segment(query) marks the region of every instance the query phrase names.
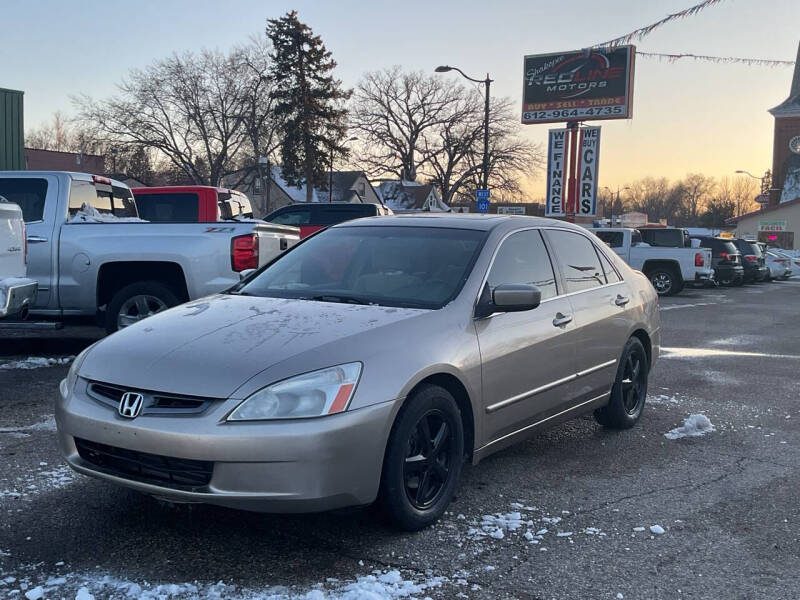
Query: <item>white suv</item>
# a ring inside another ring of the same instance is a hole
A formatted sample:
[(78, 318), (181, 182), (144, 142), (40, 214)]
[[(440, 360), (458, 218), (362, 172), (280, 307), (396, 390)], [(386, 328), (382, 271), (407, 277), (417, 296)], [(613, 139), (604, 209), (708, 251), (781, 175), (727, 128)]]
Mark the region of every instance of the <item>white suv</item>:
[(22, 212), (19, 206), (8, 202), (0, 195), (0, 318), (19, 315), (25, 317), (30, 306), (34, 304), (37, 292), (37, 282), (31, 279), (26, 278), (27, 260), (27, 244), (25, 236), (25, 228)]

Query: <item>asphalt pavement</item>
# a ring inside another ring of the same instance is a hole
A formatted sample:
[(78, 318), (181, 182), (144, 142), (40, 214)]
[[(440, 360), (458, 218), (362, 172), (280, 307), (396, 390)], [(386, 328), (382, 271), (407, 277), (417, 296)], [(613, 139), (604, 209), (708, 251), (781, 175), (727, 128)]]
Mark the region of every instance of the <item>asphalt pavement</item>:
[[(664, 354), (651, 373), (648, 403), (639, 426), (621, 433), (604, 429), (589, 416), (569, 422), (466, 469), (452, 510), (435, 526), (417, 533), (398, 533), (385, 527), (372, 510), (289, 516), (255, 514), (207, 506), (167, 505), (131, 491), (73, 473), (61, 461), (55, 444), (52, 405), (66, 363), (32, 369), (10, 368), (11, 362), (35, 356), (60, 359), (74, 354), (103, 334), (85, 325), (36, 335), (0, 333), (0, 596), (33, 600), (40, 598), (265, 598), (286, 599), (363, 598), (676, 599), (800, 599), (800, 402), (797, 391), (800, 363), (800, 279), (728, 289), (685, 290), (681, 295), (661, 300)], [(664, 436), (693, 414), (705, 414), (715, 429), (702, 436), (671, 439)]]

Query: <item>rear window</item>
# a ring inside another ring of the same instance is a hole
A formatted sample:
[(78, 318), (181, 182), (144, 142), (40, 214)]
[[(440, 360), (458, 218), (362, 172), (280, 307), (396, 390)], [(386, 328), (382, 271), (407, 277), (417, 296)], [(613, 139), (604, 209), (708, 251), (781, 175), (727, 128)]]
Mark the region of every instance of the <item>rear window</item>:
[(731, 254), (739, 254), (739, 251), (734, 243), (728, 241), (724, 241), (720, 240), (719, 247), (719, 251), (724, 252)]
[(197, 193), (150, 193), (146, 194), (136, 194), (135, 199), (140, 217), (145, 220), (153, 222), (197, 222), (199, 218), (199, 202)]
[(645, 229), (640, 232), (644, 241), (652, 246), (663, 247), (683, 247), (684, 243), (684, 239), (682, 230), (672, 229)]
[(599, 231), (600, 232), (595, 232), (598, 238), (607, 244), (612, 248), (617, 248), (623, 246), (623, 232)]
[(279, 209), (267, 216), (265, 220), (276, 224), (297, 226), (310, 224), (310, 211), (309, 207), (288, 207), (290, 208)]
[(47, 180), (38, 178), (1, 178), (0, 183), (0, 195), (10, 202), (19, 205), (23, 213), (23, 218), (26, 223), (41, 221), (43, 217), (47, 190)]
[(130, 189), (122, 187), (82, 180), (72, 180), (70, 185), (69, 212), (70, 218), (79, 212), (84, 203), (91, 206), (101, 213), (121, 217), (137, 217), (136, 205)]

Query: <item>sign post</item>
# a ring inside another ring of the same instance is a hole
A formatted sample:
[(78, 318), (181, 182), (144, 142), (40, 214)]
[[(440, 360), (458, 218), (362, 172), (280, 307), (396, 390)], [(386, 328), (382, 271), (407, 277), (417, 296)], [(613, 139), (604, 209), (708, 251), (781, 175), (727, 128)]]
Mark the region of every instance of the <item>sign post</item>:
[(476, 189), (477, 209), (480, 214), (485, 214), (489, 212), (490, 200), (489, 202), (490, 194), (490, 190), (486, 189)]

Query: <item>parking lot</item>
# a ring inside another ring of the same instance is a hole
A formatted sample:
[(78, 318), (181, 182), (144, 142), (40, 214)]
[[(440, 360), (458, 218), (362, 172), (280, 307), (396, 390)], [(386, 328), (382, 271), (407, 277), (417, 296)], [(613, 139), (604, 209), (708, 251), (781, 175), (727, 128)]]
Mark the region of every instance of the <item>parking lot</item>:
[[(687, 291), (662, 301), (662, 356), (651, 375), (647, 408), (639, 426), (623, 432), (604, 430), (590, 416), (572, 421), (466, 469), (452, 510), (434, 527), (412, 534), (388, 530), (371, 510), (296, 516), (261, 515), (198, 505), (170, 506), (128, 490), (72, 473), (63, 463), (55, 445), (52, 403), (68, 363), (26, 369), (16, 362), (32, 356), (58, 358), (74, 355), (101, 334), (87, 325), (29, 336), (0, 333), (0, 596), (37, 598), (173, 597), (306, 599), (387, 597), (564, 599), (625, 598), (797, 598), (800, 587), (800, 432), (800, 405), (795, 388), (800, 371), (799, 278), (781, 282)], [(691, 414), (704, 414), (715, 428), (704, 436), (670, 439), (664, 436)]]

